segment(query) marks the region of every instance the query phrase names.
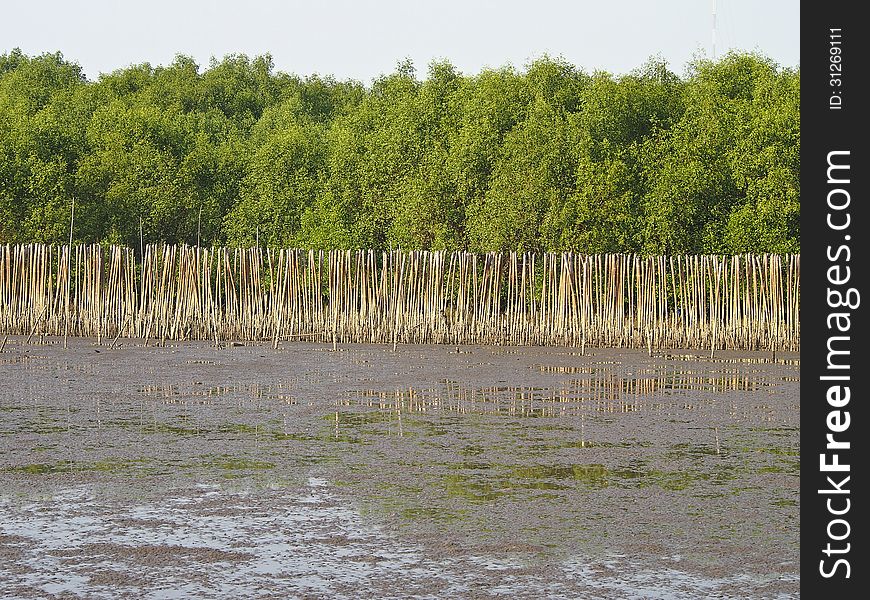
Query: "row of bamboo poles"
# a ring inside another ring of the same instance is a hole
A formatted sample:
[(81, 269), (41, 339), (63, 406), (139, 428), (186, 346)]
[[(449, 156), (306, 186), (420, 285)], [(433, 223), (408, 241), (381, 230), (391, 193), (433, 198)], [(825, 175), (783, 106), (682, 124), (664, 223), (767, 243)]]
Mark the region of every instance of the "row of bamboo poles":
[(329, 251), (148, 245), (140, 261), (130, 247), (97, 245), (57, 246), (33, 244), (0, 246), (0, 333), (155, 339), (237, 341), (302, 339), (335, 342), (551, 345), (667, 348), (799, 350), (800, 255), (664, 256), (509, 253), (480, 254), (440, 251)]

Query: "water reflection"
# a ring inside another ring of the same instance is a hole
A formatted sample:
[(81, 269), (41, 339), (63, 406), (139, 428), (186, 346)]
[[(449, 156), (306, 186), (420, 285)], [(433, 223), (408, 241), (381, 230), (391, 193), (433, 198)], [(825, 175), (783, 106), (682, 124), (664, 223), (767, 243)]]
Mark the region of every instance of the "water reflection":
[(292, 384), (280, 383), (264, 385), (258, 383), (227, 385), (221, 385), (206, 387), (200, 382), (194, 382), (192, 386), (184, 385), (166, 384), (146, 385), (137, 389), (138, 392), (150, 398), (161, 399), (166, 404), (193, 402), (202, 403), (204, 399), (220, 396), (233, 395), (251, 400), (259, 400), (263, 399), (276, 400), (290, 404), (296, 404), (296, 398), (287, 392), (292, 388)]
[[(558, 386), (470, 386), (460, 380), (445, 379), (439, 387), (386, 390), (367, 389), (347, 391), (336, 403), (340, 406), (356, 406), (385, 411), (419, 413), (438, 411), (462, 414), (486, 414), (528, 417), (562, 417), (587, 412), (630, 412), (659, 410), (664, 406), (655, 400), (679, 394), (690, 399), (683, 407), (691, 410), (696, 404), (715, 402), (715, 395), (733, 392), (757, 392), (771, 387), (775, 383), (762, 373), (746, 373), (735, 369), (713, 374), (702, 374), (690, 369), (680, 369), (678, 365), (663, 369), (638, 368), (633, 372), (597, 367), (555, 367), (551, 370), (535, 364), (542, 372), (565, 374), (586, 373), (587, 377), (565, 379)], [(710, 395), (701, 397), (691, 392), (703, 392)]]

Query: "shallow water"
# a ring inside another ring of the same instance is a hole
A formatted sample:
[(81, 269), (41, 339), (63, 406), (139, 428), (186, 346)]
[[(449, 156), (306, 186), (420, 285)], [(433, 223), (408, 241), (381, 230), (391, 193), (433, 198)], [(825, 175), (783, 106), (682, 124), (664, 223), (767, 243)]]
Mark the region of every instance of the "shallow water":
[(285, 344), (276, 351), (267, 345), (214, 348), (200, 342), (156, 348), (128, 344), (110, 350), (89, 340), (72, 340), (66, 351), (57, 340), (27, 346), (11, 338), (0, 361), (0, 588), (7, 597), (60, 594), (88, 597), (219, 597), (245, 595), (284, 597), (476, 597), (498, 596), (596, 598), (798, 597), (799, 355), (723, 352), (716, 355), (592, 349), (489, 347), (404, 346)]

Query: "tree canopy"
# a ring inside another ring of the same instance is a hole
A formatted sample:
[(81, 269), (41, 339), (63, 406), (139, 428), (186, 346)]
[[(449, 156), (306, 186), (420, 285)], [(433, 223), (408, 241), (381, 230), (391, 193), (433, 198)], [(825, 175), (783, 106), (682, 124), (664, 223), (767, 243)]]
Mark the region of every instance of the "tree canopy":
[(800, 73), (754, 53), (732, 53), (716, 61), (697, 59), (678, 77), (661, 59), (652, 59), (630, 74), (588, 73), (560, 59), (544, 57), (520, 69), (506, 67), (464, 76), (449, 62), (432, 62), (423, 78), (407, 60), (369, 86), (317, 75), (302, 77), (275, 71), (271, 57), (228, 56), (204, 68), (181, 54), (168, 66), (135, 65), (88, 81), (77, 64), (56, 53), (30, 57), (16, 49), (0, 56), (0, 242), (62, 242), (69, 238), (70, 206), (75, 200), (74, 240), (82, 242), (119, 242), (135, 247), (153, 241), (239, 245), (259, 244), (321, 248), (520, 250), (663, 253), (799, 252)]

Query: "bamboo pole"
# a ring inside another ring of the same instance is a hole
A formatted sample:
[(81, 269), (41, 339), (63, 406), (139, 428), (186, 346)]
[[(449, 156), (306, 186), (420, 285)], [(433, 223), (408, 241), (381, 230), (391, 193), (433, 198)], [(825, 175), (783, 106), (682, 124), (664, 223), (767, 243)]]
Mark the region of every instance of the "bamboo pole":
[(629, 254), (583, 255), (572, 253), (488, 253), (483, 256), (465, 252), (389, 251), (379, 257), (371, 250), (319, 252), (268, 248), (231, 249), (149, 244), (141, 247), (138, 258), (129, 247), (111, 246), (104, 250), (98, 246), (8, 245), (0, 246), (0, 335), (29, 333), (28, 343), (37, 330), (70, 336), (135, 336), (161, 339), (193, 339), (271, 341), (274, 349), (281, 339), (309, 338), (337, 342), (449, 343), (578, 345), (583, 355), (588, 345), (644, 348), (650, 355), (656, 348), (709, 348), (712, 356), (721, 348), (766, 349), (774, 356), (785, 349), (799, 350), (800, 255), (680, 256), (643, 257)]

